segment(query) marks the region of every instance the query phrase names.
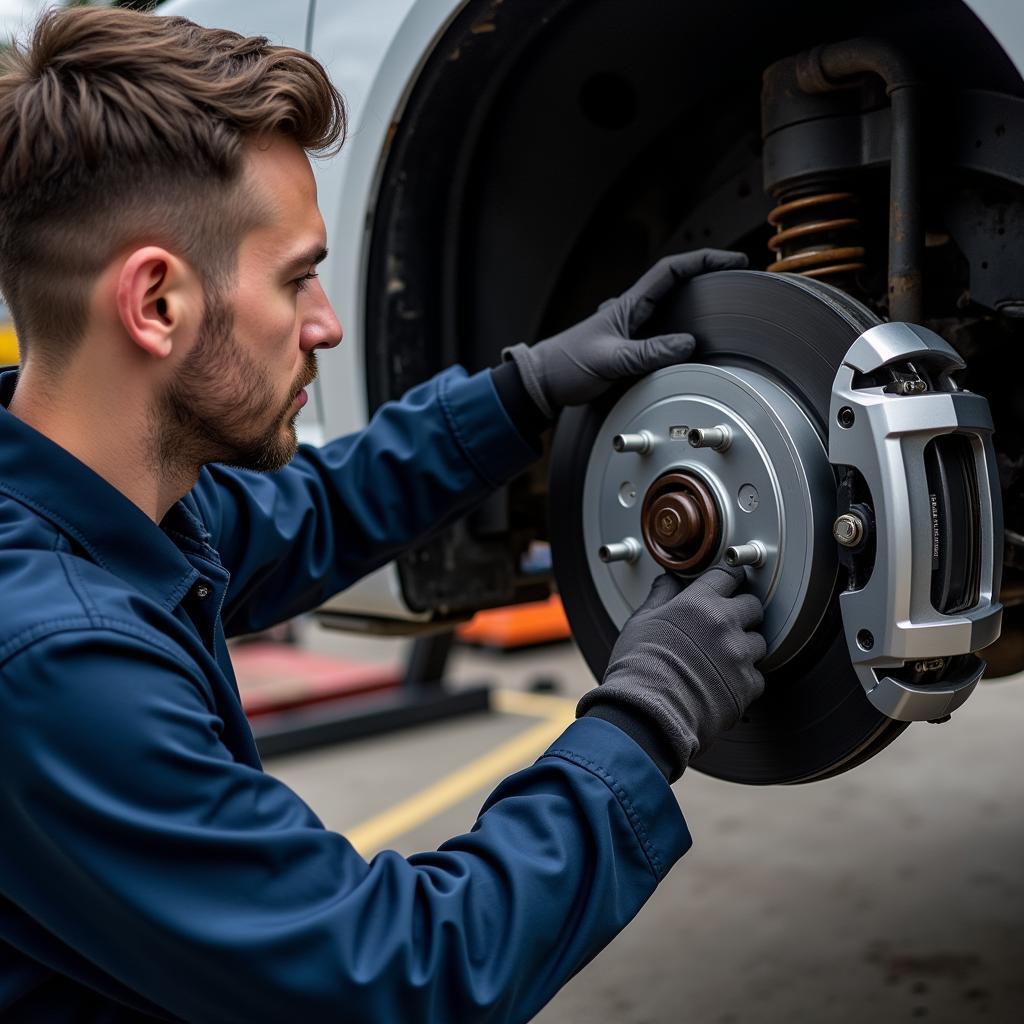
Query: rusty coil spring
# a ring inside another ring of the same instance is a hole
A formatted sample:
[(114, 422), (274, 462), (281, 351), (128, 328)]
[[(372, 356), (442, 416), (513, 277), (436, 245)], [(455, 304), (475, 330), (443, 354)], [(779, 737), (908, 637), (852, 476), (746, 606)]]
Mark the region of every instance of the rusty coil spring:
[(781, 203), (768, 214), (768, 222), (776, 228), (776, 233), (769, 241), (768, 246), (776, 255), (776, 261), (766, 269), (773, 272), (789, 272), (819, 278), (851, 274), (864, 269), (865, 248), (854, 243), (859, 239), (861, 220), (856, 214), (856, 197), (847, 191), (805, 196)]

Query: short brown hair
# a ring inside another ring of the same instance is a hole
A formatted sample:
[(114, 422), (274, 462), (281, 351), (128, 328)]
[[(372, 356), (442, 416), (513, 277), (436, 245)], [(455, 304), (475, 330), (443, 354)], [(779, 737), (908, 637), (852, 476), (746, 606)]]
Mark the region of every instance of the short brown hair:
[(82, 335), (90, 289), (107, 262), (133, 244), (164, 244), (189, 261), (209, 288), (216, 289), (234, 274), (241, 237), (254, 225), (252, 205), (240, 184), (245, 139), (283, 133), (309, 152), (330, 153), (340, 147), (347, 129), (344, 102), (321, 65), (307, 53), (229, 31), (201, 27), (187, 20), (116, 8), (51, 9), (38, 22), (27, 45), (14, 44), (0, 59), (0, 287), (11, 310), (24, 355), (35, 350), (56, 370)]

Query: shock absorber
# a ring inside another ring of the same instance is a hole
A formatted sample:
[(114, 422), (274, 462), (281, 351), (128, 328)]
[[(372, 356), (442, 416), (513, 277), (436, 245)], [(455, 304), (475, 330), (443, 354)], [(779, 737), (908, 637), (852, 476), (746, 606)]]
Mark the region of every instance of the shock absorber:
[(774, 63), (765, 70), (762, 94), (763, 163), (765, 188), (780, 204), (768, 218), (777, 231), (769, 244), (778, 257), (770, 269), (827, 278), (845, 288), (868, 260), (859, 240), (859, 216), (851, 190), (842, 184), (874, 168), (889, 165), (887, 308), (889, 319), (917, 323), (923, 318), (923, 270), (924, 233), (921, 182), (919, 84), (909, 60), (887, 40), (864, 38), (820, 46)]
[(853, 192), (837, 190), (836, 183), (824, 183), (814, 186), (788, 190), (779, 196), (780, 202), (768, 215), (768, 222), (777, 230), (768, 243), (776, 261), (768, 267), (768, 271), (797, 273), (810, 277), (829, 279), (833, 283), (844, 283), (865, 268), (866, 251), (861, 242), (861, 223), (857, 198)]

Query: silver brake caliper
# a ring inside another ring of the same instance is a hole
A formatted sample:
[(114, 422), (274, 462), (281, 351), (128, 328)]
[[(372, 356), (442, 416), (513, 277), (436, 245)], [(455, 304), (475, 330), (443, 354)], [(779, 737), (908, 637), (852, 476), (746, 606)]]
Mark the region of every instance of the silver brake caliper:
[(851, 661), (871, 703), (888, 717), (904, 721), (944, 719), (965, 701), (983, 674), (985, 662), (974, 654), (999, 636), (1002, 608), (998, 600), (1002, 559), (1002, 511), (988, 403), (982, 396), (957, 388), (950, 375), (966, 365), (954, 349), (935, 333), (913, 324), (886, 323), (867, 330), (852, 344), (833, 383), (829, 432), (829, 460), (866, 492), (868, 512), (848, 511), (836, 520), (835, 537), (842, 548), (860, 548), (872, 562), (859, 581), (855, 563), (851, 563), (851, 589), (841, 594), (840, 605)]

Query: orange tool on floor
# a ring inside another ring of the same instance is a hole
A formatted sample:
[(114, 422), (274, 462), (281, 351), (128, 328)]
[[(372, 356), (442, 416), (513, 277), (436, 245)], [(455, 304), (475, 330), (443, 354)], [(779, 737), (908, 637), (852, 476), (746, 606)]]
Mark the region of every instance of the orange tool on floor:
[(552, 595), (548, 600), (479, 612), (472, 620), (457, 629), (457, 639), (462, 643), (498, 650), (510, 650), (568, 640), (572, 635), (560, 600), (557, 595)]

